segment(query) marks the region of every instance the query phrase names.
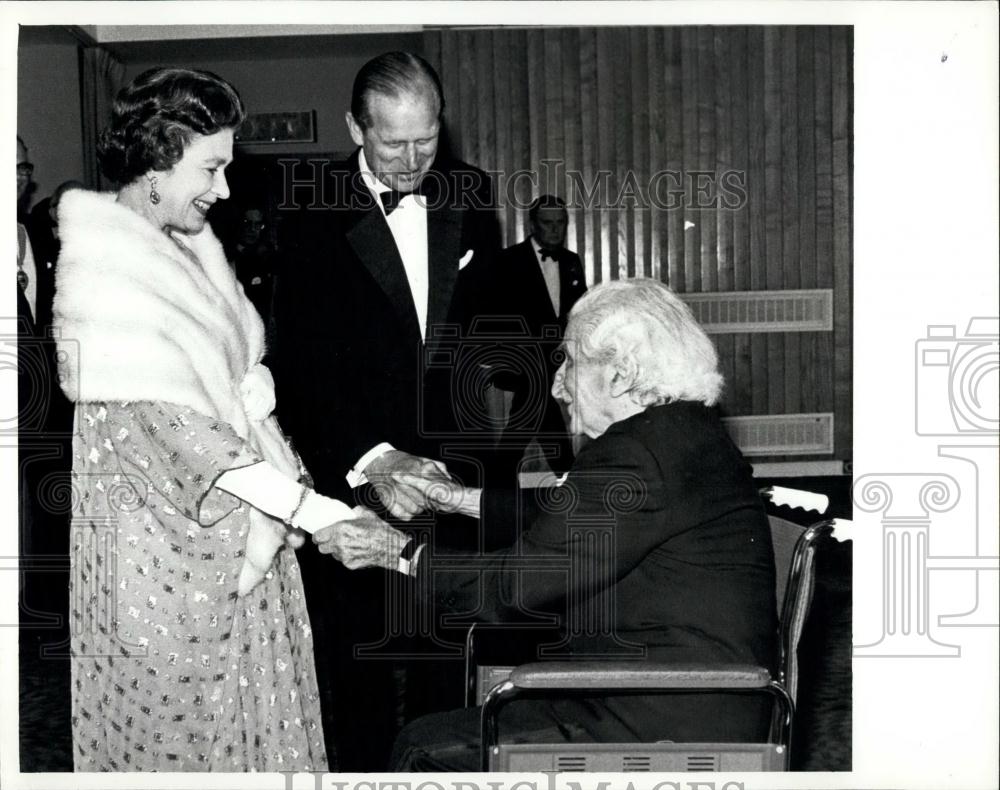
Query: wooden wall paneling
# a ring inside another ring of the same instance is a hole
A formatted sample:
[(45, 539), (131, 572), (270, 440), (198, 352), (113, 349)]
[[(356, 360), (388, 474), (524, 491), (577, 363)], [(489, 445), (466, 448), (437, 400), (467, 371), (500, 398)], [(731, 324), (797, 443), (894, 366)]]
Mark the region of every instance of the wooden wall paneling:
[(460, 41), (458, 35), (441, 34), (440, 61), (439, 75), (441, 79), (446, 101), (445, 117), (447, 121), (446, 129), (448, 143), (454, 155), (468, 158), (469, 154), (465, 147), (463, 131), (466, 125), (462, 114), (462, 94), (460, 90), (461, 78), (459, 50)]
[(424, 57), (438, 72), (439, 76), (444, 80), (444, 71), (442, 67), (441, 50), (443, 36), (442, 31), (432, 30), (425, 32), (423, 39)]
[(532, 197), (532, 188), (528, 180), (517, 174), (529, 172), (531, 164), (531, 116), (527, 31), (523, 30), (506, 31), (506, 46), (505, 57), (509, 65), (511, 102), (509, 111), (513, 120), (511, 128), (511, 145), (512, 157), (507, 178), (514, 182), (508, 185), (508, 191), (514, 205), (509, 214), (513, 219), (515, 233), (508, 238), (508, 245), (521, 241), (528, 235), (526, 209)]
[(665, 131), (665, 151), (667, 171), (673, 175), (665, 177), (659, 198), (669, 207), (665, 209), (667, 265), (663, 267), (668, 273), (667, 282), (674, 291), (681, 292), (685, 291), (685, 240), (684, 221), (686, 213), (682, 205), (674, 205), (670, 202), (676, 198), (675, 192), (682, 184), (674, 182), (673, 178), (680, 178), (684, 167), (684, 138), (683, 77), (681, 30), (677, 28), (667, 28), (664, 32), (664, 89), (663, 102), (667, 121)]
[[(764, 267), (767, 289), (778, 290), (782, 288), (783, 278), (782, 238), (783, 234), (782, 149), (781, 58), (781, 31), (770, 27), (764, 29), (764, 59), (765, 189), (766, 195), (765, 218), (766, 238)], [(775, 333), (767, 335), (767, 363), (762, 372), (755, 371), (755, 375), (764, 375), (767, 379), (768, 404), (766, 413), (773, 414), (785, 413), (784, 394), (784, 337)], [(755, 366), (759, 363), (755, 356)]]
[(539, 192), (563, 196), (564, 184), (561, 176), (565, 149), (562, 60), (561, 49), (561, 37), (558, 30), (549, 28), (543, 31), (545, 98), (545, 124), (542, 135), (543, 147), (540, 154), (541, 163)]
[[(697, 102), (698, 110), (698, 153), (696, 165), (696, 173), (714, 173), (717, 169), (717, 140), (714, 73), (715, 67), (714, 33), (712, 27), (702, 25), (698, 30), (697, 50), (698, 64)], [(717, 213), (714, 208), (698, 208), (695, 233), (699, 239), (699, 252), (698, 256), (700, 271), (695, 290), (699, 292), (714, 292), (718, 290)], [(700, 190), (712, 177), (696, 176), (692, 188), (692, 198), (698, 207), (709, 202)]]
[[(716, 200), (715, 217), (716, 221), (717, 291), (729, 291), (734, 289), (733, 255), (733, 212), (721, 205), (720, 187), (724, 173), (733, 168), (732, 146), (733, 142), (732, 85), (729, 79), (730, 72), (732, 29), (712, 28), (712, 82), (714, 86), (714, 111), (716, 138), (715, 175), (715, 187), (713, 191)], [(729, 412), (734, 408), (732, 384), (735, 380), (735, 339), (733, 333), (717, 336), (716, 341), (720, 359), (720, 369), (725, 379), (724, 402)]]
[(548, 115), (546, 104), (546, 87), (544, 31), (539, 29), (527, 30), (527, 60), (528, 104), (526, 109), (529, 121), (529, 152), (528, 156), (529, 166), (536, 177), (536, 183), (532, 192), (534, 197), (542, 187), (541, 178), (542, 173), (540, 163), (546, 143), (546, 130)]
[[(597, 117), (599, 111), (597, 77), (597, 37), (595, 29), (587, 28), (580, 31), (581, 142), (582, 154), (582, 177), (578, 183), (581, 192), (586, 193), (591, 189), (598, 172), (597, 130), (598, 126)], [(599, 213), (586, 194), (580, 194), (580, 199), (589, 203), (583, 207), (586, 240), (585, 253), (583, 257), (588, 283), (593, 285), (600, 281), (601, 262), (600, 231), (601, 225)]]
[(851, 160), (850, 137), (852, 106), (851, 101), (853, 37), (850, 27), (835, 27), (831, 33), (832, 111), (832, 150), (834, 270), (834, 406), (838, 418), (835, 423), (835, 454), (839, 457), (850, 456), (853, 417), (852, 410), (852, 342), (851, 309), (852, 253), (851, 212)]
[(473, 32), (473, 46), (475, 53), (475, 82), (477, 87), (476, 96), (478, 107), (477, 119), (478, 123), (477, 134), (479, 159), (473, 161), (474, 165), (491, 170), (496, 166), (498, 146), (498, 120), (495, 115), (495, 94), (496, 86), (493, 79), (492, 58), (492, 33), (488, 30), (478, 30)]
[(631, 140), (632, 155), (630, 187), (637, 193), (633, 203), (633, 240), (628, 270), (630, 276), (650, 276), (648, 258), (651, 246), (648, 198), (645, 193), (651, 171), (649, 120), (650, 116), (647, 98), (649, 94), (649, 73), (647, 53), (647, 36), (644, 28), (631, 28), (629, 32), (630, 69), (629, 82), (633, 122)]
[[(798, 115), (797, 111), (798, 77), (796, 27), (781, 28), (781, 111), (782, 141), (782, 286), (786, 289), (800, 288), (799, 211), (800, 191), (798, 153)], [(786, 333), (784, 337), (784, 412), (796, 413), (801, 411), (800, 384), (800, 337), (798, 333)]]
[[(833, 234), (832, 125), (831, 33), (830, 27), (819, 27), (814, 32), (815, 94), (815, 131), (816, 185), (815, 189), (816, 233), (816, 288), (833, 288)], [(834, 406), (832, 381), (833, 373), (833, 333), (824, 333), (816, 339), (815, 366), (828, 378), (827, 385), (817, 391), (818, 411), (832, 411)]]
[(668, 276), (666, 264), (667, 249), (665, 216), (658, 206), (659, 196), (655, 193), (658, 176), (666, 167), (666, 103), (664, 71), (671, 66), (666, 62), (665, 29), (650, 27), (645, 30), (647, 40), (645, 68), (648, 74), (647, 95), (649, 162), (650, 175), (648, 201), (649, 207), (646, 228), (649, 252), (647, 269), (651, 278), (666, 281)]
[(628, 170), (634, 165), (632, 142), (632, 128), (634, 123), (629, 82), (631, 67), (631, 56), (628, 50), (628, 28), (620, 28), (610, 31), (609, 52), (613, 70), (613, 101), (610, 113), (613, 117), (613, 145), (612, 149), (614, 181), (609, 197), (614, 230), (611, 241), (614, 259), (611, 275), (613, 279), (629, 278), (630, 259), (634, 242), (634, 207), (621, 196), (625, 188)]
[[(561, 35), (561, 49), (563, 81), (562, 85), (563, 127), (563, 150), (561, 155), (566, 173), (581, 171), (582, 152), (581, 143), (579, 73), (579, 33), (577, 29), (565, 29)], [(582, 256), (584, 235), (583, 208), (575, 204), (569, 180), (565, 178), (560, 187), (565, 190), (561, 195), (570, 203), (568, 207), (569, 223), (567, 234), (567, 246)]]
[(684, 202), (684, 270), (683, 287), (677, 282), (677, 291), (692, 292), (700, 289), (700, 217), (693, 207), (693, 195), (688, 180), (684, 177), (697, 168), (698, 147), (698, 105), (697, 86), (698, 82), (697, 61), (698, 29), (692, 26), (681, 29), (681, 60), (683, 131), (683, 149), (681, 163), (682, 183), (685, 187)]
[[(524, 205), (539, 191), (553, 191), (571, 202), (569, 242), (583, 257), (589, 284), (625, 276), (655, 276), (681, 292), (807, 288), (834, 288), (834, 333), (717, 334), (721, 368), (728, 382), (724, 405), (728, 414), (778, 414), (799, 411), (836, 411), (838, 456), (850, 456), (851, 221), (851, 29), (812, 27), (682, 27), (455, 30), (426, 33), (426, 53), (441, 70), (449, 105), (449, 127), (456, 154), (483, 168), (498, 171), (507, 244), (526, 236)], [(740, 172), (746, 200), (733, 210), (721, 207), (720, 180), (729, 172)], [(698, 172), (714, 174), (715, 207), (695, 208)], [(537, 178), (507, 182), (520, 170)], [(673, 197), (676, 207), (654, 206)]]
[[(733, 170), (743, 173), (744, 188), (749, 187), (749, 139), (747, 27), (732, 28), (729, 38), (730, 57), (728, 75), (723, 76), (729, 83), (731, 91), (730, 117), (732, 134), (731, 151)], [(751, 367), (751, 348), (750, 335), (745, 332), (732, 335), (734, 360), (733, 378), (728, 385), (728, 409), (733, 414), (752, 414)], [(748, 202), (729, 213), (731, 218), (733, 263), (732, 268), (733, 286), (735, 290), (749, 290), (750, 232)]]
[[(799, 175), (798, 194), (800, 287), (805, 288), (816, 288), (816, 170), (815, 147), (815, 89), (814, 30), (810, 25), (797, 28), (797, 63), (798, 89), (796, 98), (798, 113), (798, 153)], [(817, 333), (800, 334), (800, 409), (804, 412), (819, 412), (817, 392), (820, 385), (815, 364)]]
[(512, 164), (511, 139), (511, 126), (514, 121), (511, 109), (510, 74), (506, 66), (505, 50), (507, 37), (503, 31), (492, 31), (488, 40), (489, 56), (491, 64), (490, 76), (493, 86), (493, 116), (495, 120), (495, 151), (491, 163), (476, 163), (480, 166), (494, 172), (493, 187), (497, 200), (497, 214), (503, 239), (512, 239), (513, 223), (513, 207), (507, 199), (505, 185), (505, 174), (509, 172)]
[[(564, 141), (563, 121), (564, 115), (563, 99), (562, 42), (560, 32), (552, 28), (545, 28), (542, 35), (544, 62), (545, 105), (546, 119), (543, 140), (542, 158), (552, 160), (560, 157)], [(557, 192), (555, 183), (545, 183), (542, 188), (547, 192)]]
[[(767, 259), (767, 231), (766, 136), (764, 89), (765, 78), (764, 43), (764, 27), (751, 27), (748, 33), (748, 97), (749, 101), (748, 136), (749, 157), (748, 162), (748, 183), (750, 238), (750, 256), (747, 263), (751, 290), (759, 290), (767, 288), (765, 263)], [(768, 360), (767, 338), (759, 333), (750, 337), (751, 414), (768, 414), (768, 392), (766, 375)]]
[(608, 203), (615, 193), (616, 185), (614, 176), (615, 114), (614, 77), (613, 64), (619, 53), (615, 52), (612, 31), (603, 28), (597, 30), (597, 69), (596, 74), (598, 115), (597, 160), (600, 173), (604, 176), (601, 183), (604, 188), (598, 193), (602, 206), (599, 210), (600, 228), (600, 282), (610, 280), (617, 264), (617, 213), (608, 209)]
[(462, 117), (463, 132), (462, 137), (463, 154), (471, 164), (487, 161), (484, 157), (492, 157), (492, 152), (480, 150), (478, 129), (479, 125), (479, 89), (476, 83), (476, 58), (473, 32), (465, 32), (459, 38), (459, 101)]

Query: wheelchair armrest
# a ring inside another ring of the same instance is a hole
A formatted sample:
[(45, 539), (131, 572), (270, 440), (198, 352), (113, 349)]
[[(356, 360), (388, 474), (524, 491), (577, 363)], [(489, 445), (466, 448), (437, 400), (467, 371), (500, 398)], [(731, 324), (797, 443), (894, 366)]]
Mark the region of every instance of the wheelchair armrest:
[(489, 757), (499, 742), (498, 717), (501, 708), (523, 694), (547, 696), (552, 691), (595, 692), (624, 691), (670, 692), (707, 691), (766, 693), (775, 698), (781, 712), (775, 730), (778, 744), (785, 748), (790, 741), (794, 704), (782, 684), (774, 680), (768, 669), (752, 664), (716, 664), (589, 661), (553, 662), (526, 663), (513, 669), (509, 679), (494, 686), (484, 699), (481, 715), (481, 766), (483, 771), (490, 771)]
[(750, 664), (681, 664), (650, 662), (573, 661), (569, 662), (537, 662), (520, 665), (512, 671), (509, 681), (515, 689), (528, 690), (554, 689), (605, 690), (764, 689), (768, 688), (772, 681), (771, 673), (765, 668)]

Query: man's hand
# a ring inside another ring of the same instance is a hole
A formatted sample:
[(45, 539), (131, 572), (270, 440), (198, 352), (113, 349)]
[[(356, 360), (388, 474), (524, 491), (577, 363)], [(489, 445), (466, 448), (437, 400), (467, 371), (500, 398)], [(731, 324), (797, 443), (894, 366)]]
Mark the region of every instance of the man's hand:
[(397, 450), (390, 450), (369, 463), (363, 472), (382, 503), (394, 517), (407, 521), (430, 507), (422, 488), (413, 484), (415, 480), (426, 482), (436, 481), (450, 482), (451, 478), (443, 463)]
[(400, 482), (407, 487), (416, 489), (431, 508), (438, 512), (449, 513), (458, 513), (476, 518), (480, 516), (480, 504), (482, 489), (476, 488), (467, 488), (452, 479), (418, 477), (403, 473), (400, 477)]
[(351, 570), (372, 567), (380, 567), (390, 570), (398, 570), (400, 555), (409, 538), (403, 533), (391, 527), (369, 510), (360, 506), (353, 509), (356, 517), (332, 525), (314, 533), (313, 539), (321, 553), (331, 554)]

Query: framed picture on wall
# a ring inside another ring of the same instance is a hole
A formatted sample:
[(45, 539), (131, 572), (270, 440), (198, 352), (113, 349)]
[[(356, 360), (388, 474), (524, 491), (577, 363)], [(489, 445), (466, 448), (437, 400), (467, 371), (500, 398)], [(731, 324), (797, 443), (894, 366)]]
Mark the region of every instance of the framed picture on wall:
[(301, 111), (249, 114), (235, 136), (235, 142), (239, 144), (302, 143), (310, 143), (316, 141), (315, 110)]

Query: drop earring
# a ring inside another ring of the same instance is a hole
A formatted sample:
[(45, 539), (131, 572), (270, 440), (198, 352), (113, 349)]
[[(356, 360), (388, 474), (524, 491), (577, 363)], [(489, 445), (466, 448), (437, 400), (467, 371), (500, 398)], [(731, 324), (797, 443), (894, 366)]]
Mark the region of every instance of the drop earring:
[(156, 191), (157, 181), (157, 177), (146, 175), (150, 185), (149, 201), (154, 205), (160, 204), (161, 199), (160, 194)]

